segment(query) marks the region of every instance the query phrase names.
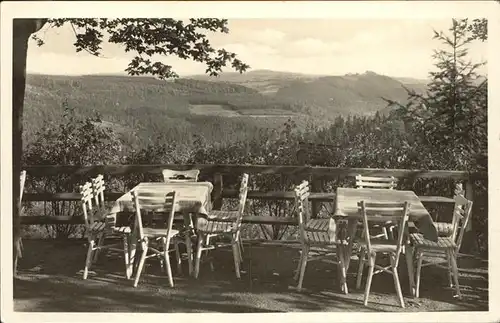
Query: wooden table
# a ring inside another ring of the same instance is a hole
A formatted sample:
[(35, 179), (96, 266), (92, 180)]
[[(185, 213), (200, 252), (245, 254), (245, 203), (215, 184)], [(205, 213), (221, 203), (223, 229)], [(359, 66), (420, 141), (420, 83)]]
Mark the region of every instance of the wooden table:
[[(191, 218), (191, 214), (203, 215), (207, 215), (211, 208), (211, 193), (214, 186), (209, 182), (187, 182), (179, 183), (145, 182), (139, 184), (116, 200), (114, 205), (111, 210), (111, 213), (116, 214), (123, 212), (129, 213), (136, 211), (132, 197), (132, 191), (144, 189), (149, 191), (154, 190), (158, 192), (167, 194), (169, 192), (176, 191), (177, 197), (175, 208), (175, 212), (183, 214), (184, 224), (183, 231), (185, 235), (185, 240), (188, 258), (189, 274), (193, 274), (193, 259), (191, 239), (191, 234), (194, 229), (193, 222)], [(136, 237), (137, 233), (135, 229), (136, 225), (132, 231), (130, 247), (130, 259), (134, 259), (137, 241)]]
[[(436, 228), (430, 215), (416, 194), (412, 191), (377, 189), (337, 188), (337, 193), (335, 217), (341, 218), (346, 218), (348, 222), (347, 231), (348, 246), (344, 253), (345, 257), (346, 271), (349, 267), (355, 233), (358, 222), (361, 218), (358, 209), (357, 203), (362, 200), (377, 202), (401, 202), (408, 201), (411, 203), (409, 219), (409, 223), (414, 223), (415, 227), (423, 234), (425, 238), (433, 241), (437, 241), (438, 233)], [(413, 247), (407, 242), (404, 251), (406, 258), (411, 294), (415, 292), (414, 286)], [(405, 231), (408, 232), (408, 227)]]

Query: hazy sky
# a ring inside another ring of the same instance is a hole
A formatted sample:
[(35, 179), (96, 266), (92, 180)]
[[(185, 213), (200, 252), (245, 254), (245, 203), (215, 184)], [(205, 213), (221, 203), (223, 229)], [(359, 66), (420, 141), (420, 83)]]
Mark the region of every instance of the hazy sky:
[[(391, 76), (425, 78), (433, 68), (432, 52), (441, 45), (437, 40), (433, 40), (433, 29), (445, 31), (451, 26), (451, 18), (445, 19), (406, 19), (402, 20), (364, 19), (229, 19), (229, 34), (210, 34), (209, 38), (215, 47), (221, 47), (237, 53), (241, 59), (255, 69), (266, 69), (313, 74), (341, 75), (348, 73), (361, 73), (368, 70)], [(51, 74), (63, 74), (122, 73), (133, 54), (124, 52), (118, 45), (103, 43), (103, 58), (96, 58), (85, 52), (76, 54), (74, 46), (74, 35), (70, 26), (57, 29), (42, 29), (38, 35), (47, 43), (41, 47), (37, 47), (34, 41), (30, 41), (28, 56), (28, 72)], [(182, 75), (203, 73), (205, 69), (204, 65), (171, 57), (164, 57), (163, 61), (174, 66), (175, 71)], [(487, 60), (487, 43), (476, 42), (470, 49), (470, 57), (475, 61)]]

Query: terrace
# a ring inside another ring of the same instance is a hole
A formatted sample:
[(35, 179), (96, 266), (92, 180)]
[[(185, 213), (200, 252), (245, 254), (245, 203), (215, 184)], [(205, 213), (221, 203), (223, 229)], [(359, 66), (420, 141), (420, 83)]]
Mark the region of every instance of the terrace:
[[(476, 184), (486, 180), (486, 174), (439, 170), (351, 169), (327, 167), (231, 165), (125, 165), (84, 167), (70, 166), (25, 166), (28, 176), (27, 182), (62, 175), (76, 187), (97, 174), (104, 174), (109, 181), (135, 178), (120, 190), (116, 188), (105, 195), (106, 201), (114, 201), (139, 182), (161, 181), (161, 169), (201, 169), (200, 180), (211, 181), (214, 186), (211, 197), (213, 209), (225, 209), (237, 195), (234, 178), (245, 172), (252, 177), (276, 178), (279, 184), (272, 189), (254, 186), (248, 192), (249, 203), (281, 204), (281, 209), (249, 208), (243, 218), (243, 237), (244, 251), (240, 279), (235, 278), (231, 251), (223, 249), (213, 251), (214, 271), (203, 263), (198, 279), (189, 276), (187, 265), (184, 261), (182, 273), (174, 272), (175, 287), (171, 288), (160, 264), (153, 261), (147, 262), (138, 287), (134, 288), (130, 280), (125, 279), (120, 258), (112, 253), (102, 254), (86, 281), (82, 279), (81, 272), (84, 266), (87, 240), (82, 238), (66, 239), (44, 239), (24, 237), (23, 257), (19, 262), (19, 277), (14, 282), (14, 311), (94, 312), (223, 312), (240, 312), (349, 311), (407, 312), (438, 311), (488, 311), (488, 261), (486, 255), (479, 256), (474, 225), (469, 226), (458, 261), (461, 298), (454, 297), (454, 289), (447, 286), (447, 270), (432, 266), (423, 268), (419, 298), (411, 296), (405, 260), (402, 256), (399, 273), (406, 308), (399, 307), (391, 274), (374, 275), (368, 306), (363, 305), (363, 288), (356, 290), (357, 254), (351, 256), (353, 264), (347, 273), (348, 295), (341, 292), (337, 282), (338, 272), (330, 263), (320, 261), (308, 264), (302, 291), (295, 290), (296, 282), (293, 277), (299, 258), (300, 243), (297, 237), (297, 217), (286, 205), (293, 204), (294, 196), (287, 187), (306, 178), (312, 185), (311, 201), (313, 217), (323, 217), (335, 207), (335, 187), (346, 187), (354, 175), (393, 176), (399, 179), (402, 189), (414, 191), (433, 217), (438, 211), (451, 213), (450, 208), (453, 204), (452, 190), (434, 195), (423, 189), (433, 183), (438, 183), (441, 188), (463, 182), (466, 198), (473, 199)], [(23, 196), (25, 207), (40, 211), (40, 204), (47, 201), (61, 203), (75, 203), (82, 197), (76, 192), (49, 192), (26, 190)], [(22, 224), (37, 228), (55, 224), (79, 225), (84, 224), (82, 215), (66, 216), (45, 216), (31, 212), (22, 217)], [(473, 219), (486, 215), (477, 214), (481, 207), (474, 208)]]

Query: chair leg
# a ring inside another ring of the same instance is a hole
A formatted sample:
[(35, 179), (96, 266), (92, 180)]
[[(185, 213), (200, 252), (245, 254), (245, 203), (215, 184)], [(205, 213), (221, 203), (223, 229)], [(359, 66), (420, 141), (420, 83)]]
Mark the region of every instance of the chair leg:
[(338, 267), (340, 272), (340, 276), (341, 290), (345, 293), (343, 294), (348, 294), (347, 279), (347, 275), (345, 262), (344, 251), (343, 249), (339, 249), (338, 252), (337, 256), (338, 260)]
[[(212, 258), (210, 257), (209, 256), (211, 250), (207, 248), (206, 250), (205, 248), (205, 256), (209, 261), (210, 268), (211, 272), (214, 272), (214, 267)], [(208, 247), (211, 245), (210, 242), (210, 238), (214, 237), (217, 235), (213, 235), (207, 234), (206, 239), (206, 241), (205, 246)]]
[(361, 248), (361, 250), (359, 256), (359, 265), (358, 269), (356, 285), (356, 289), (360, 289), (361, 287), (362, 275), (364, 267), (365, 258), (366, 252), (365, 248)]
[[(191, 229), (189, 229), (185, 231), (185, 240), (186, 250), (187, 254), (189, 271), (189, 275), (193, 274), (193, 253), (191, 241)], [(189, 227), (192, 228), (192, 227), (193, 226)]]
[(423, 251), (419, 251), (415, 254), (417, 255), (417, 259), (416, 278), (415, 297), (418, 298), (419, 298), (420, 283), (421, 277), (421, 272), (423, 261), (424, 252)]
[(385, 240), (389, 240), (389, 237), (387, 229), (385, 226), (381, 226), (382, 230)]
[(297, 267), (293, 278), (296, 282), (298, 279), (300, 274), (300, 270), (302, 265), (302, 258), (304, 253), (302, 249), (300, 252), (300, 255)]
[(240, 237), (238, 240), (238, 251), (240, 263), (243, 263), (243, 245)]
[(241, 278), (240, 275), (240, 259), (239, 250), (238, 241), (233, 241), (232, 245), (234, 262), (235, 266), (236, 277), (239, 279)]
[(177, 266), (177, 271), (179, 275), (182, 274), (182, 269), (181, 256), (179, 248), (179, 241), (176, 239), (174, 239), (174, 244), (176, 256)]
[(164, 238), (163, 240), (164, 244), (164, 260), (169, 283), (170, 287), (174, 287), (173, 277), (172, 273), (170, 260), (169, 249), (170, 242), (168, 239)]
[(451, 261), (453, 273), (456, 292), (456, 296), (459, 298), (461, 298), (460, 288), (458, 280), (458, 276), (459, 274), (458, 269), (456, 256), (456, 252), (450, 249), (449, 254)]
[(375, 265), (376, 255), (375, 253), (368, 255), (369, 266), (364, 295), (364, 304), (366, 307), (368, 303), (368, 299), (371, 286), (374, 269)]
[(88, 248), (83, 276), (84, 281), (86, 278), (87, 280), (88, 272), (90, 270), (92, 263), (92, 257), (94, 249), (95, 244), (95, 240), (92, 238), (89, 239), (89, 244)]
[(403, 297), (401, 288), (398, 274), (397, 267), (393, 267), (392, 270), (393, 270), (393, 274), (394, 282), (397, 294), (400, 304), (402, 308), (405, 308), (404, 299)]
[(300, 268), (300, 272), (298, 284), (297, 289), (299, 292), (302, 288), (302, 285), (306, 267), (308, 258), (309, 246), (305, 245), (304, 245), (302, 249), (301, 262)]
[(396, 231), (397, 233), (397, 227), (394, 225), (390, 225), (389, 229), (390, 235), (391, 240), (396, 240), (397, 238), (395, 232)]
[(194, 274), (194, 278), (198, 278), (199, 271), (200, 267), (201, 256), (202, 252), (202, 247), (204, 236), (200, 233), (198, 236), (197, 246), (196, 251), (195, 263)]
[(103, 231), (99, 236), (96, 250), (95, 251), (94, 256), (92, 262), (95, 263), (97, 262), (100, 251), (104, 242), (105, 234)]
[[(205, 244), (205, 246), (209, 246), (210, 244), (210, 238), (213, 237), (209, 234), (207, 234), (205, 238), (206, 239)], [(207, 256), (207, 258), (210, 250), (206, 249), (205, 252), (205, 256)]]
[(160, 268), (163, 273), (166, 273), (165, 263), (165, 259), (163, 258), (166, 258), (162, 255), (163, 256), (159, 259), (160, 263)]
[(244, 247), (243, 242), (240, 237), (239, 241), (240, 243), (240, 247), (242, 254), (244, 251)]
[(129, 254), (129, 248), (128, 239), (129, 239), (128, 235), (124, 235), (123, 238), (123, 247), (124, 257), (125, 269), (126, 279), (130, 279), (129, 267), (130, 263)]
[(137, 243), (137, 241), (132, 241), (137, 237), (132, 234), (129, 237), (129, 264), (127, 270), (127, 275), (128, 277), (132, 277), (135, 269), (136, 261)]
[(404, 299), (403, 297), (399, 279), (398, 272), (398, 267), (395, 266), (395, 256), (391, 255), (391, 270), (393, 275), (394, 283), (396, 291), (400, 304), (402, 308), (405, 308)]
[(414, 251), (417, 251), (413, 246), (409, 244), (405, 244), (404, 249), (408, 274), (409, 278), (409, 283), (410, 291), (413, 297), (415, 295), (415, 291), (414, 262)]
[(138, 283), (145, 261), (148, 249), (148, 243), (147, 241), (142, 243), (142, 251), (140, 260), (138, 266), (135, 279), (134, 282), (134, 287), (137, 287)]
[(453, 283), (452, 278), (453, 274), (452, 274), (453, 272), (451, 260), (450, 254), (447, 250), (446, 253), (447, 264), (448, 272), (448, 277), (449, 287), (451, 288), (453, 287)]

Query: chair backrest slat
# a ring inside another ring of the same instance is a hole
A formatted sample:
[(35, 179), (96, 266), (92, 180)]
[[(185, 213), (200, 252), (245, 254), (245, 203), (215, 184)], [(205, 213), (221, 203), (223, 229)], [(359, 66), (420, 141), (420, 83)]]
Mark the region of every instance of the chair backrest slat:
[(309, 183), (308, 181), (304, 181), (294, 189), (295, 195), (295, 200), (296, 208), (298, 216), (299, 228), (300, 236), (302, 241), (306, 240), (305, 226), (310, 218), (308, 198), (310, 193)]
[(460, 194), (456, 194), (454, 197), (455, 204), (454, 205), (452, 221), (452, 238), (455, 242), (456, 240), (456, 235), (458, 234), (458, 230), (460, 226), (460, 223), (463, 219), (465, 215), (465, 211), (464, 206), (467, 204), (468, 200)]
[(409, 202), (402, 202), (404, 203), (396, 202), (393, 203), (389, 202), (385, 202), (381, 203), (368, 201), (360, 201), (358, 204), (358, 210), (362, 218), (363, 224), (364, 236), (368, 251), (371, 252), (371, 238), (369, 230), (370, 226), (369, 225), (370, 222), (391, 221), (398, 223), (398, 231), (396, 255), (396, 266), (398, 261), (400, 252), (401, 252), (403, 244), (403, 240), (405, 233), (405, 228), (409, 218), (410, 204)]
[(104, 207), (104, 192), (106, 188), (103, 175), (99, 174), (96, 178), (92, 178), (91, 182), (92, 182), (93, 193), (94, 195), (94, 199), (96, 207)]
[(460, 249), (461, 245), (466, 228), (470, 220), (472, 212), (472, 208), (473, 202), (467, 199), (462, 195), (457, 195), (454, 197), (455, 203), (453, 214), (452, 227), (452, 234), (451, 236), (457, 247), (457, 251), (461, 250)]
[(366, 176), (358, 175), (355, 177), (356, 181), (356, 188), (369, 188), (388, 189), (392, 189), (396, 188), (397, 184), (397, 179), (394, 177), (380, 177)]
[(236, 225), (235, 229), (237, 230), (239, 236), (239, 229), (241, 226), (243, 216), (246, 204), (248, 189), (249, 174), (243, 173), (241, 181), (239, 191), (239, 199), (238, 212), (236, 221)]
[(197, 182), (200, 172), (200, 170), (196, 169), (180, 171), (178, 170), (163, 169), (162, 171), (163, 179), (164, 177), (164, 182), (168, 183), (171, 182)]
[(176, 192), (172, 191), (165, 194), (157, 194), (155, 198), (142, 198), (142, 194), (152, 193), (147, 191), (147, 189), (137, 189), (132, 191), (132, 198), (134, 203), (136, 214), (135, 223), (139, 233), (140, 239), (144, 238), (144, 228), (165, 229), (165, 234), (168, 235), (172, 229), (175, 209), (176, 197)]
[(163, 200), (165, 197), (166, 192), (164, 191), (159, 191), (152, 189), (142, 188), (141, 187), (139, 196), (137, 197), (142, 208), (146, 208), (147, 205), (154, 205), (163, 207)]
[(136, 198), (139, 203), (141, 210), (150, 211), (159, 210), (163, 210), (165, 206), (165, 198), (166, 192), (153, 191), (152, 189), (148, 190), (148, 188), (141, 188), (140, 190), (136, 190), (132, 191), (132, 195), (137, 195)]
[(94, 199), (94, 195), (93, 191), (92, 184), (91, 182), (87, 182), (83, 185), (79, 186), (79, 192), (81, 195), (81, 201), (82, 209), (84, 216), (85, 225), (89, 228), (91, 224), (93, 224), (94, 220), (93, 215), (92, 200)]

